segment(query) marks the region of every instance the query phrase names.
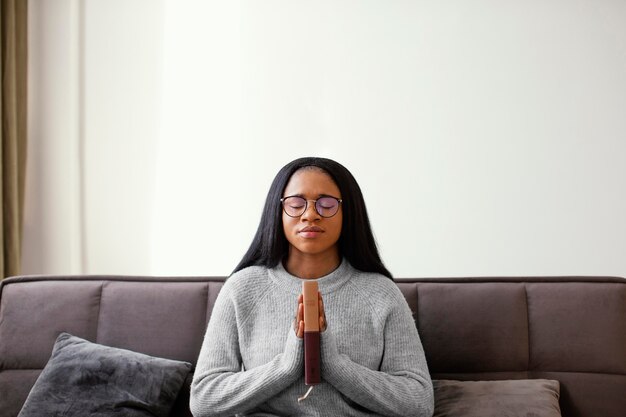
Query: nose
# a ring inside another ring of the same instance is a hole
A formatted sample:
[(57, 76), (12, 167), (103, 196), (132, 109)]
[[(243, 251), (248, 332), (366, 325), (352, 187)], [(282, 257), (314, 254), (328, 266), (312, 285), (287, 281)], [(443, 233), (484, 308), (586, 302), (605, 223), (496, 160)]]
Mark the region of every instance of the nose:
[(310, 220), (320, 219), (321, 217), (317, 212), (317, 211), (315, 207), (316, 202), (314, 201), (309, 201), (308, 200), (306, 209), (304, 213), (302, 214), (301, 219), (303, 220), (312, 221)]

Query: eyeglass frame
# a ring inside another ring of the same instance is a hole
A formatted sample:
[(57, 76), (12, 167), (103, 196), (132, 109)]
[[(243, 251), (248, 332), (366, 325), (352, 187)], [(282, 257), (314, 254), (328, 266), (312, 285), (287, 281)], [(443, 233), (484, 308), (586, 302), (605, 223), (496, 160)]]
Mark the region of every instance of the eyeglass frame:
[[(343, 202), (343, 199), (328, 195), (323, 195), (318, 198), (314, 200), (309, 200), (299, 195), (292, 195), (280, 198), (281, 205), (284, 213), (288, 215), (289, 217), (296, 218), (300, 217), (305, 214), (308, 208), (308, 202), (313, 201), (315, 205), (313, 205), (315, 212), (323, 218), (331, 218), (335, 216), (339, 211), (339, 209)], [(289, 198), (293, 198), (294, 197), (300, 198), (305, 201), (305, 206), (301, 215), (295, 216), (290, 215), (286, 210), (284, 205), (284, 201)], [(318, 210), (317, 205), (317, 201), (323, 198), (332, 198), (338, 202), (338, 207), (336, 212), (330, 216), (325, 216), (321, 214)]]

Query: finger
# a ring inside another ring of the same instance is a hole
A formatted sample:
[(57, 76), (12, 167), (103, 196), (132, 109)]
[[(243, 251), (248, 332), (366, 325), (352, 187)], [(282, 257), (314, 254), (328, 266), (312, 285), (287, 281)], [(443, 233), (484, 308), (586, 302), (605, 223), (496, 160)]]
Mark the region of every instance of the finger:
[(304, 306), (303, 304), (299, 304), (298, 310), (295, 323), (297, 323), (296, 328), (297, 331), (298, 329), (298, 327), (302, 324), (303, 326), (304, 320)]
[(302, 303), (300, 303), (298, 307), (297, 317), (296, 318), (298, 322), (303, 321), (304, 319), (304, 304)]
[(298, 338), (303, 338), (304, 334), (304, 321), (299, 321), (299, 325), (296, 334)]
[(320, 331), (323, 332), (326, 328), (326, 320), (323, 300), (321, 296), (321, 293), (318, 292), (318, 305), (320, 320), (319, 318), (320, 327)]

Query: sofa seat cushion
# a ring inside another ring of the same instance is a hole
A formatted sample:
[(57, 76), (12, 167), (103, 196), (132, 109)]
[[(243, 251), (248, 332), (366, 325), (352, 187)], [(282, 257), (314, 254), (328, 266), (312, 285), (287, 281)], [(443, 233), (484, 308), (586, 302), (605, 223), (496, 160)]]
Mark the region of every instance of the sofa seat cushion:
[(560, 417), (559, 397), (560, 391), (558, 381), (542, 379), (532, 379), (528, 380), (474, 381), (434, 380), (435, 404), (434, 417), (529, 417)]
[(81, 416), (107, 416), (111, 415), (138, 416), (153, 415), (167, 417), (191, 368), (189, 363), (154, 357), (132, 351), (96, 344), (63, 332), (57, 337), (50, 359), (32, 388), (18, 417), (26, 417), (46, 415)]

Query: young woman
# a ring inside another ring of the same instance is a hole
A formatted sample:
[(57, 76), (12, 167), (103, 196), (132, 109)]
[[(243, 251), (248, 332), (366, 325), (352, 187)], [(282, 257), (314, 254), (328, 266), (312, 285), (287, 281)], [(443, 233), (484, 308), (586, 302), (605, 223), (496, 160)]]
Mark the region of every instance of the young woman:
[[(433, 412), (433, 390), (422, 346), (408, 305), (380, 258), (370, 226), (361, 190), (350, 172), (337, 162), (323, 158), (300, 158), (280, 169), (270, 188), (259, 227), (249, 249), (218, 295), (199, 357), (192, 384), (190, 405), (194, 416), (231, 416), (236, 414), (259, 416), (431, 416)], [(297, 400), (309, 388), (304, 384), (303, 355), (302, 280), (318, 280), (321, 342), (321, 381), (303, 402)]]

